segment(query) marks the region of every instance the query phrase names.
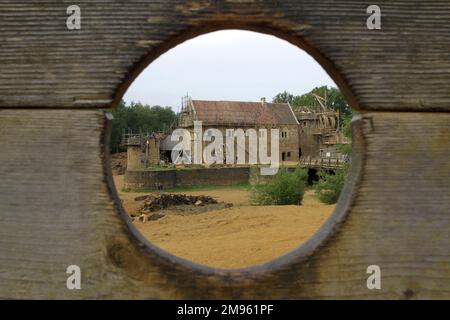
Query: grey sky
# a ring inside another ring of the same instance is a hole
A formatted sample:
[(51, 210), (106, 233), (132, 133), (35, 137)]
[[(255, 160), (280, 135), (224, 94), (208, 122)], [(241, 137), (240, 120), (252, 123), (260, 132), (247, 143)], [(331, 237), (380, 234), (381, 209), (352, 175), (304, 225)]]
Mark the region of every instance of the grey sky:
[(171, 106), (177, 112), (180, 105), (181, 97), (188, 93), (193, 99), (220, 100), (259, 101), (262, 96), (270, 100), (278, 93), (286, 90), (295, 94), (301, 94), (309, 91), (314, 87), (324, 85), (335, 86), (334, 82), (314, 59), (310, 57), (307, 53), (285, 41), (275, 37), (263, 34), (238, 30), (227, 30), (206, 34), (185, 42), (174, 48), (159, 58), (146, 68), (131, 86), (124, 97), (126, 102), (134, 101), (152, 105)]

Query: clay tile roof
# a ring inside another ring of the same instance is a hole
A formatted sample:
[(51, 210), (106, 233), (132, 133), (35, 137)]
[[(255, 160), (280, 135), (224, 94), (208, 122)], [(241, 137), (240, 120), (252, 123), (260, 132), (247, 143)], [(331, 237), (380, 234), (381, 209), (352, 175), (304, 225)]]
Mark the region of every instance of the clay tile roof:
[(289, 104), (275, 103), (248, 102), (230, 101), (215, 101), (191, 100), (197, 116), (196, 119), (202, 121), (206, 125), (273, 125), (285, 125), (298, 123)]

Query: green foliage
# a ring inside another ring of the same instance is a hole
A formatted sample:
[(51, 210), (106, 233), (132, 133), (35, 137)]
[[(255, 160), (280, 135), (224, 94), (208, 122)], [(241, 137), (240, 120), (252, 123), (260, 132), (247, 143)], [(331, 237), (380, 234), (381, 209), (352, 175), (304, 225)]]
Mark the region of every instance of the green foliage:
[(343, 116), (342, 123), (343, 129), (343, 133), (347, 138), (351, 139), (352, 137), (352, 129), (351, 122), (354, 115), (354, 114), (355, 113), (351, 112), (349, 114), (344, 117)]
[(176, 119), (176, 115), (170, 107), (150, 106), (132, 102), (130, 105), (126, 105), (124, 101), (122, 101), (113, 113), (114, 118), (112, 122), (112, 129), (110, 149), (112, 153), (126, 150), (120, 148), (120, 143), (123, 131), (138, 133), (148, 133), (164, 131), (165, 129), (169, 128)]
[(350, 157), (352, 153), (352, 145), (350, 142), (349, 144), (345, 144), (337, 145), (337, 150), (341, 152), (344, 155), (346, 155)]
[[(352, 138), (352, 132), (351, 121), (353, 116), (353, 112), (351, 114), (344, 116), (342, 120), (342, 131), (344, 135), (345, 136), (351, 140)], [(352, 144), (351, 143), (349, 144), (337, 145), (339, 151), (343, 154), (350, 156), (351, 156), (352, 152)]]
[(289, 172), (288, 169), (283, 167), (278, 172), (271, 180), (266, 183), (259, 183), (252, 187), (251, 192), (251, 202), (256, 205), (300, 205), (302, 202), (307, 179), (307, 170), (297, 167), (294, 172)]
[(292, 104), (294, 97), (292, 94), (286, 91), (282, 92), (284, 93), (280, 93), (276, 95), (273, 99), (273, 103), (288, 103)]
[(296, 96), (286, 91), (278, 94), (273, 98), (273, 102), (281, 103), (285, 103), (289, 102), (294, 109), (304, 106), (312, 107), (318, 109), (321, 107), (314, 95), (315, 94), (321, 97), (326, 97), (327, 101), (327, 106), (336, 111), (339, 111), (342, 117), (346, 116), (351, 115), (352, 111), (339, 89), (334, 87), (321, 86), (315, 88), (309, 92), (301, 95)]
[(319, 200), (323, 203), (328, 204), (332, 204), (336, 203), (338, 199), (343, 188), (348, 171), (349, 167), (347, 163), (342, 169), (336, 170), (334, 174), (323, 171), (318, 172), (319, 177), (319, 181), (315, 185), (315, 192)]

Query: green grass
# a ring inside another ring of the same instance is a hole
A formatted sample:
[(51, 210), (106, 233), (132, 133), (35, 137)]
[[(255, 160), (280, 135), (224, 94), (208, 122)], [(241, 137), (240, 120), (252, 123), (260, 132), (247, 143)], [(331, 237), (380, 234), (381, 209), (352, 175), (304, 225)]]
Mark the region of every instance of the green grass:
[(164, 190), (167, 192), (187, 192), (204, 191), (225, 190), (249, 190), (250, 188), (250, 184), (246, 183), (237, 183), (239, 184), (225, 185), (201, 185), (191, 186), (179, 187), (171, 188)]
[[(246, 183), (238, 183), (240, 184), (224, 185), (201, 185), (191, 186), (179, 187), (164, 189), (165, 192), (177, 193), (188, 192), (208, 191), (223, 190), (250, 190), (251, 188), (250, 184)], [(157, 192), (157, 190), (149, 188), (131, 189), (133, 188), (122, 188), (122, 192), (145, 193)]]

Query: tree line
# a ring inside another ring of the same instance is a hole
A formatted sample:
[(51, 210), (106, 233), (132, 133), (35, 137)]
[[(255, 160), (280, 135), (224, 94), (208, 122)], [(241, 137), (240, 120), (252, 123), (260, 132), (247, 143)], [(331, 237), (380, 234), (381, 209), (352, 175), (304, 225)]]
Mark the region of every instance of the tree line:
[(131, 102), (130, 104), (126, 104), (123, 100), (113, 112), (112, 129), (110, 145), (111, 153), (122, 152), (127, 150), (119, 146), (124, 132), (135, 133), (144, 133), (161, 132), (165, 131), (173, 125), (177, 117), (174, 111), (170, 107), (152, 106), (140, 103)]
[(338, 88), (325, 86), (313, 88), (310, 92), (303, 94), (299, 95), (295, 95), (289, 92), (285, 91), (276, 95), (273, 99), (273, 103), (289, 103), (294, 110), (304, 106), (310, 107), (314, 109), (319, 110), (321, 107), (315, 96), (316, 95), (326, 99), (326, 106), (336, 111), (339, 111), (342, 118), (349, 117), (352, 113), (352, 109), (347, 103), (344, 97)]

